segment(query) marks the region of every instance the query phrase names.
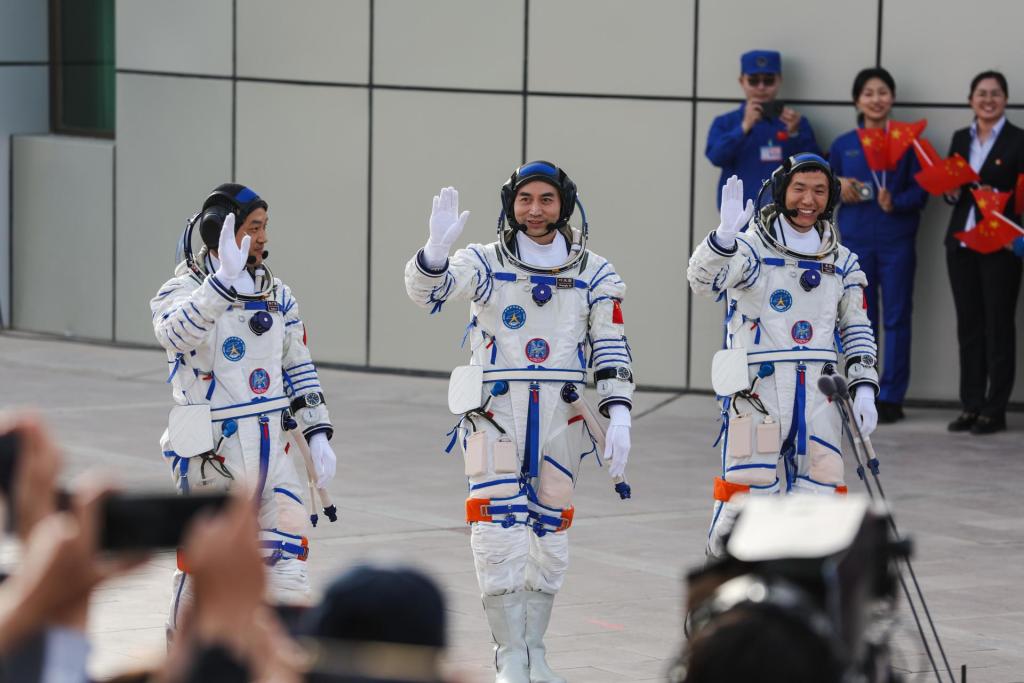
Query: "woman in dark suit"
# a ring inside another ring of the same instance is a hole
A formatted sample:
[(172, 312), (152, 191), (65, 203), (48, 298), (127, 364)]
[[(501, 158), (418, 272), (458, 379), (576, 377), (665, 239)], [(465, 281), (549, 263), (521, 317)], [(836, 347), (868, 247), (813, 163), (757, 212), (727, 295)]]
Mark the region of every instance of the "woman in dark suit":
[[(973, 434), (993, 433), (1006, 428), (1005, 412), (1013, 387), (1016, 351), (1014, 318), (1022, 271), (1021, 260), (1008, 248), (984, 255), (964, 247), (952, 233), (973, 228), (980, 216), (970, 191), (966, 187), (946, 199), (954, 205), (945, 240), (948, 270), (956, 309), (960, 364), (960, 396), (963, 413), (948, 425), (949, 431), (969, 431)], [(956, 131), (949, 150), (964, 157), (979, 176), (983, 188), (1006, 192), (1014, 191), (1018, 174), (1024, 172), (1024, 132), (1005, 119), (1008, 90), (1005, 77), (999, 72), (988, 71), (978, 74), (972, 81), (968, 100), (976, 118), (970, 127)], [(1018, 222), (1020, 217), (1012, 213), (1015, 198), (1011, 197), (1003, 214)]]

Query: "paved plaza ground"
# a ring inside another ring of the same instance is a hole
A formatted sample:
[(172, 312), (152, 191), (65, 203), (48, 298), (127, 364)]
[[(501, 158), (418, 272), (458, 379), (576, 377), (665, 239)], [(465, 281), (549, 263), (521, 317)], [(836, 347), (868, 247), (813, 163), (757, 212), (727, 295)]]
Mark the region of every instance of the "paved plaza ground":
[[(718, 430), (716, 405), (709, 396), (638, 392), (636, 397), (629, 477), (635, 498), (620, 502), (605, 471), (587, 459), (576, 493), (569, 576), (557, 600), (547, 640), (551, 665), (573, 683), (663, 680), (668, 663), (681, 644), (685, 570), (701, 563), (717, 456), (711, 445)], [(446, 409), (446, 380), (325, 369), (321, 378), (337, 430), (333, 444), (339, 456), (338, 475), (330, 489), (342, 512), (339, 524), (321, 524), (311, 535), (310, 572), (317, 591), (343, 568), (370, 557), (406, 561), (423, 567), (439, 581), (449, 601), (449, 665), (470, 681), (491, 681), (491, 643), (472, 566), (467, 527), (462, 521), (465, 487), (460, 457), (444, 455), (445, 435), (454, 421)], [(915, 539), (915, 567), (958, 681), (964, 663), (971, 683), (1024, 681), (1024, 506), (1019, 489), (1024, 482), (1024, 413), (1010, 413), (1008, 432), (985, 437), (947, 434), (944, 424), (955, 415), (952, 410), (908, 409), (905, 422), (880, 427), (873, 441), (882, 463), (882, 480), (901, 529)], [(0, 334), (0, 408), (38, 405), (66, 452), (70, 477), (91, 467), (106, 470), (128, 489), (170, 490), (171, 482), (157, 444), (170, 404), (164, 353), (155, 350), (117, 348), (16, 334)], [(149, 661), (161, 653), (174, 557), (170, 552), (155, 556), (145, 568), (97, 591), (89, 625), (94, 645), (91, 669), (100, 676)], [(907, 614), (895, 639), (897, 665), (909, 682), (935, 680)], [(863, 490), (849, 470), (850, 491)]]

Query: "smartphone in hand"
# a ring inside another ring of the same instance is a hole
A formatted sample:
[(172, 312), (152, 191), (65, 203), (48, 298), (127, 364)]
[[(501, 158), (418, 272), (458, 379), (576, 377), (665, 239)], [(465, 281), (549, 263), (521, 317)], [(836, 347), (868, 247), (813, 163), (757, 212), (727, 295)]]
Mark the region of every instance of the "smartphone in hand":
[(105, 550), (142, 550), (178, 547), (190, 521), (203, 510), (217, 511), (225, 506), (230, 497), (226, 493), (183, 496), (172, 494), (147, 494), (115, 492), (103, 499), (102, 510), (100, 547)]
[(763, 117), (767, 119), (778, 119), (781, 115), (785, 106), (784, 102), (777, 100), (772, 100), (761, 105)]

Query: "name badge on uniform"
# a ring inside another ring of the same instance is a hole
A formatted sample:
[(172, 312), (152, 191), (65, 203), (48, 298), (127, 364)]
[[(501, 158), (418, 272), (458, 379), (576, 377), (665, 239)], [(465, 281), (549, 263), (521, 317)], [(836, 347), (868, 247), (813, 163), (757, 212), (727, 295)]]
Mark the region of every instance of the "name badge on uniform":
[(266, 302), (267, 306), (267, 311), (272, 312), (277, 312), (279, 309), (279, 303), (274, 300), (270, 300)]
[(832, 263), (821, 263), (821, 272), (825, 274), (835, 274), (835, 265)]
[(782, 162), (782, 147), (778, 145), (769, 144), (764, 146), (760, 147), (760, 158), (761, 162)]
[(556, 280), (556, 287), (559, 289), (571, 289), (575, 286), (573, 278), (569, 277), (557, 277)]

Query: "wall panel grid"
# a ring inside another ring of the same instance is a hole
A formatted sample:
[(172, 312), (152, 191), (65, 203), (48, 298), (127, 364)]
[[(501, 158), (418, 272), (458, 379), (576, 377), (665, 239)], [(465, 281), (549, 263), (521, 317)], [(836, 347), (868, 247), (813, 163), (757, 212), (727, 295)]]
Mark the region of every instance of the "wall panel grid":
[[(162, 197), (163, 226), (178, 225), (202, 198), (196, 187), (230, 177), (257, 184), (270, 203), (279, 241), (312, 234), (314, 244), (277, 250), (290, 269), (301, 268), (303, 248), (317, 249), (317, 269), (299, 276), (306, 289), (321, 276), (338, 294), (312, 297), (318, 306), (336, 305), (338, 315), (316, 311), (322, 333), (313, 352), (337, 364), (437, 371), (464, 353), (396, 342), (395, 337), (422, 329), (431, 341), (455, 321), (411, 319), (420, 313), (401, 299), (400, 272), (405, 260), (425, 238), (430, 189), (461, 182), (475, 214), (473, 240), (490, 240), (499, 187), (516, 164), (535, 156), (567, 165), (598, 212), (590, 216), (596, 242), (637, 287), (630, 301), (630, 329), (647, 353), (646, 384), (685, 389), (705, 389), (707, 360), (721, 340), (717, 307), (694, 300), (684, 284), (688, 251), (718, 222), (713, 198), (719, 174), (702, 155), (710, 121), (740, 103), (739, 54), (755, 47), (783, 52), (783, 99), (809, 117), (822, 147), (855, 124), (849, 86), (858, 69), (881, 62), (899, 81), (899, 119), (930, 116), (935, 147), (944, 150), (951, 130), (970, 121), (964, 95), (972, 72), (1002, 67), (1014, 90), (1024, 77), (1024, 64), (996, 50), (967, 61), (942, 48), (946, 25), (930, 22), (927, 34), (913, 29), (931, 14), (997, 11), (1024, 20), (1024, 7), (994, 0), (954, 10), (918, 0), (860, 5), (854, 14), (841, 0), (782, 0), (768, 8), (741, 0), (640, 0), (626, 4), (609, 0), (486, 2), (475, 0), (311, 0), (284, 8), (268, 0), (186, 1), (189, 26), (203, 24), (196, 40), (174, 42), (177, 18), (155, 26), (152, 18), (165, 16), (155, 0), (118, 3), (118, 84), (132, 91), (118, 100), (118, 236), (126, 233), (135, 172), (168, 154), (177, 164), (169, 197)], [(928, 263), (920, 271), (914, 330), (942, 340), (914, 350), (930, 363), (955, 363), (955, 336), (949, 326), (942, 272)], [(197, 125), (163, 125), (210, 141), (146, 137), (146, 81), (189, 97), (179, 113)], [(141, 273), (167, 270), (165, 253), (151, 263), (117, 269), (116, 293), (149, 291)], [(117, 339), (137, 342), (152, 338), (144, 316), (125, 313), (128, 301), (115, 306)], [(934, 206), (925, 213), (921, 234), (922, 253), (932, 262), (946, 210)], [(955, 399), (955, 379), (914, 378), (912, 397)], [(182, 146), (206, 157), (205, 169), (187, 182), (176, 175), (189, 166), (179, 153)], [(1014, 45), (1016, 22), (1007, 20), (985, 30), (1007, 33), (1003, 42), (986, 33), (985, 45)], [(794, 41), (793, 16), (820, 28)], [(844, 50), (835, 49), (837, 23), (842, 22)], [(679, 303), (668, 312), (659, 304), (663, 296)], [(1011, 104), (1010, 119), (1020, 118), (1021, 105)], [(345, 274), (332, 279), (329, 264)], [(144, 156), (124, 146), (138, 144)]]

